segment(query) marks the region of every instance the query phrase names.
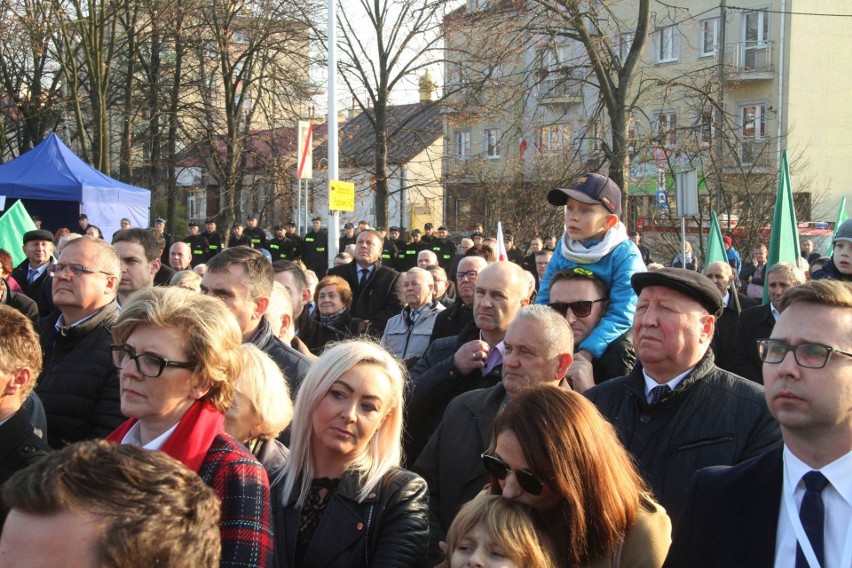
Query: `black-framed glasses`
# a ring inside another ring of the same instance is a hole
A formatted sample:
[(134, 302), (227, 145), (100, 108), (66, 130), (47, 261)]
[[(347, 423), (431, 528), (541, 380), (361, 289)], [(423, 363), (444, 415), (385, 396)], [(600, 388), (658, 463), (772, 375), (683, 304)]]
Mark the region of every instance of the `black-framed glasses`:
[(842, 351), (827, 345), (815, 343), (803, 343), (796, 345), (791, 345), (775, 339), (761, 339), (757, 341), (760, 358), (763, 362), (771, 364), (780, 364), (785, 358), (787, 353), (792, 351), (797, 364), (804, 368), (818, 369), (825, 367), (834, 353), (852, 358), (852, 353)]
[(478, 278), (478, 270), (469, 270), (467, 271), (460, 271), (456, 273), (457, 279), (460, 281), (466, 277), (472, 280)]
[(111, 276), (116, 276), (109, 272), (99, 270), (84, 266), (84, 265), (73, 263), (56, 263), (50, 266), (49, 271), (51, 276), (54, 276), (67, 270), (76, 277), (79, 277), (85, 273), (90, 274), (99, 273)]
[(608, 299), (599, 299), (592, 301), (577, 301), (568, 303), (562, 302), (557, 302), (549, 303), (547, 306), (554, 310), (564, 317), (567, 317), (567, 313), (569, 309), (572, 311), (575, 317), (580, 318), (587, 317), (591, 312), (593, 304), (606, 301)]
[(483, 453), (481, 457), (484, 467), (488, 473), (499, 480), (505, 480), (509, 472), (513, 471), (517, 480), (518, 484), (524, 491), (533, 495), (540, 495), (547, 481), (542, 480), (536, 475), (526, 470), (521, 469), (513, 470), (502, 460), (498, 457)]
[(157, 355), (146, 353), (136, 354), (131, 347), (125, 344), (117, 344), (110, 347), (114, 365), (118, 368), (122, 368), (128, 360), (133, 360), (139, 373), (144, 376), (150, 378), (159, 378), (166, 367), (172, 367), (188, 369), (194, 369), (197, 364), (190, 362), (179, 362), (167, 360)]

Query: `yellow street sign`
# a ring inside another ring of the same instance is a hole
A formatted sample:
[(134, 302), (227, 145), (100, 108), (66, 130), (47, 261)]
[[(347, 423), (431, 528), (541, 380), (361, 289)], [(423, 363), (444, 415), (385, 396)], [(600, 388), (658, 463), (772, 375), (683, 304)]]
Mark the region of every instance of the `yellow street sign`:
[(336, 181), (332, 180), (330, 184), (329, 209), (333, 210), (349, 212), (354, 212), (355, 208), (355, 184), (350, 182)]

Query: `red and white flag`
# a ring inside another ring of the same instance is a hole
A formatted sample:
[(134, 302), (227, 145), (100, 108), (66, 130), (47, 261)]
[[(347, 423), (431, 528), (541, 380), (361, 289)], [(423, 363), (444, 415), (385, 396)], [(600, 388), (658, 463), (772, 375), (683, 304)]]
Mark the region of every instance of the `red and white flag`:
[(502, 223), (498, 221), (497, 230), (497, 261), (508, 261), (508, 256), (504, 240), (502, 227)]

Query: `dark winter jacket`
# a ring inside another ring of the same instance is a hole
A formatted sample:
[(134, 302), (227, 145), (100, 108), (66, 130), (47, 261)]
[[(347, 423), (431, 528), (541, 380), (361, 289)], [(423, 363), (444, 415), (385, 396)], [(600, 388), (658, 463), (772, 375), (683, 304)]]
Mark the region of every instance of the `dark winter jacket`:
[(37, 321), (39, 315), (37, 303), (25, 295), (12, 291), (6, 281), (0, 278), (0, 303), (7, 305), (15, 309), (27, 317), (33, 322)]
[(299, 336), (313, 354), (320, 355), (328, 343), (354, 338), (367, 332), (368, 322), (360, 319), (353, 318), (348, 310), (332, 325), (321, 324), (317, 318), (312, 317), (310, 326), (304, 332), (300, 330)]
[(111, 329), (118, 316), (118, 305), (112, 301), (92, 317), (76, 327), (63, 327), (58, 332), (55, 326), (61, 312), (56, 312), (42, 321), (40, 337), (44, 361), (43, 368), (36, 389), (45, 409), (48, 425), (48, 443), (57, 449), (67, 444), (86, 439), (107, 436), (127, 419), (121, 414), (118, 373), (111, 359), (110, 348), (112, 341)]
[(852, 275), (841, 273), (833, 262), (833, 259), (829, 259), (823, 266), (822, 268), (811, 275), (811, 279), (816, 280), (822, 279), (837, 280), (847, 282), (852, 282)]
[[(307, 548), (301, 566), (331, 568), (381, 567), (416, 568), (425, 566), (429, 544), (428, 493), (425, 481), (414, 473), (394, 467), (384, 477), (376, 490), (360, 503), (356, 500), (361, 487), (357, 474), (353, 471), (344, 475), (324, 511), (312, 539)], [(295, 507), (295, 498), (284, 504), (279, 493), (273, 502), (275, 527), (275, 566), (279, 568), (295, 567), (295, 553), (301, 510)]]
[(699, 469), (716, 465), (731, 465), (739, 463), (780, 445), (781, 439), (778, 424), (768, 411), (761, 386), (718, 368), (714, 364), (710, 349), (670, 396), (651, 408), (646, 399), (642, 366), (638, 363), (630, 375), (608, 381), (584, 393), (615, 426), (623, 444), (634, 457), (644, 478), (648, 481), (655, 495), (671, 516), (674, 525), (684, 504), (691, 475)]
[(297, 351), (273, 335), (268, 322), (265, 317), (261, 319), (261, 323), (247, 342), (254, 345), (272, 358), (284, 375), (289, 385), (291, 396), (295, 398), (296, 393), (310, 366), (310, 361)]
[(636, 362), (636, 357), (632, 342), (633, 336), (632, 329), (627, 331), (610, 344), (599, 359), (595, 359), (592, 364), (595, 383), (599, 384), (607, 380), (625, 375), (631, 372)]
[(331, 268), (328, 274), (341, 277), (349, 284), (353, 296), (350, 312), (353, 317), (369, 321), (371, 333), (381, 337), (388, 320), (399, 313), (404, 306), (397, 293), (397, 288), (401, 273), (380, 264), (375, 265), (362, 291), (359, 284), (359, 271), (361, 267), (355, 261)]
[(438, 339), (458, 335), (464, 327), (473, 322), (473, 314), (472, 307), (464, 304), (461, 298), (457, 298), (453, 305), (449, 307), (444, 311), (437, 315), (430, 339), (430, 344)]
[[(45, 441), (36, 434), (25, 409), (21, 409), (0, 426), (0, 487), (4, 484), (13, 474), (47, 455), (52, 450)], [(0, 526), (1, 528), (8, 511), (4, 506), (0, 503)]]

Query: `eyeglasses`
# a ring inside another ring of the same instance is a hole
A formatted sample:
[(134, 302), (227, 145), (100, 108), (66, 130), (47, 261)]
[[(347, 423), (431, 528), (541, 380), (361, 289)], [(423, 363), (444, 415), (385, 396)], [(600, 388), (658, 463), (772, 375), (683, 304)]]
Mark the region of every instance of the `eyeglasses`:
[(591, 314), (592, 304), (606, 301), (606, 299), (598, 299), (593, 301), (577, 301), (568, 303), (560, 302), (549, 303), (548, 306), (549, 307), (564, 317), (567, 317), (567, 313), (569, 309), (573, 312), (574, 316), (578, 318), (584, 318)]
[(484, 467), (488, 473), (499, 480), (505, 480), (509, 471), (514, 471), (519, 486), (526, 492), (532, 495), (540, 495), (547, 481), (544, 481), (534, 474), (526, 470), (519, 469), (513, 470), (502, 460), (498, 457), (483, 453), (481, 457)]
[(99, 273), (111, 276), (116, 276), (109, 272), (98, 270), (75, 263), (56, 263), (50, 266), (49, 271), (51, 276), (54, 276), (67, 270), (76, 277), (80, 277), (83, 273), (90, 274)]
[(852, 353), (842, 351), (829, 346), (815, 343), (803, 343), (796, 345), (791, 345), (778, 340), (770, 339), (757, 340), (760, 358), (764, 363), (779, 364), (785, 359), (787, 353), (792, 351), (797, 364), (804, 368), (818, 369), (825, 367), (834, 353), (852, 358)]
[(113, 345), (110, 348), (114, 365), (118, 368), (122, 368), (128, 360), (133, 360), (139, 373), (145, 377), (152, 378), (160, 377), (166, 367), (172, 367), (190, 369), (194, 369), (197, 364), (189, 362), (180, 362), (170, 361), (156, 355), (146, 353), (136, 354), (131, 347), (125, 344)]
[(474, 270), (468, 270), (470, 271), (456, 272), (457, 280), (460, 281), (466, 277), (472, 280), (478, 278), (478, 271)]

